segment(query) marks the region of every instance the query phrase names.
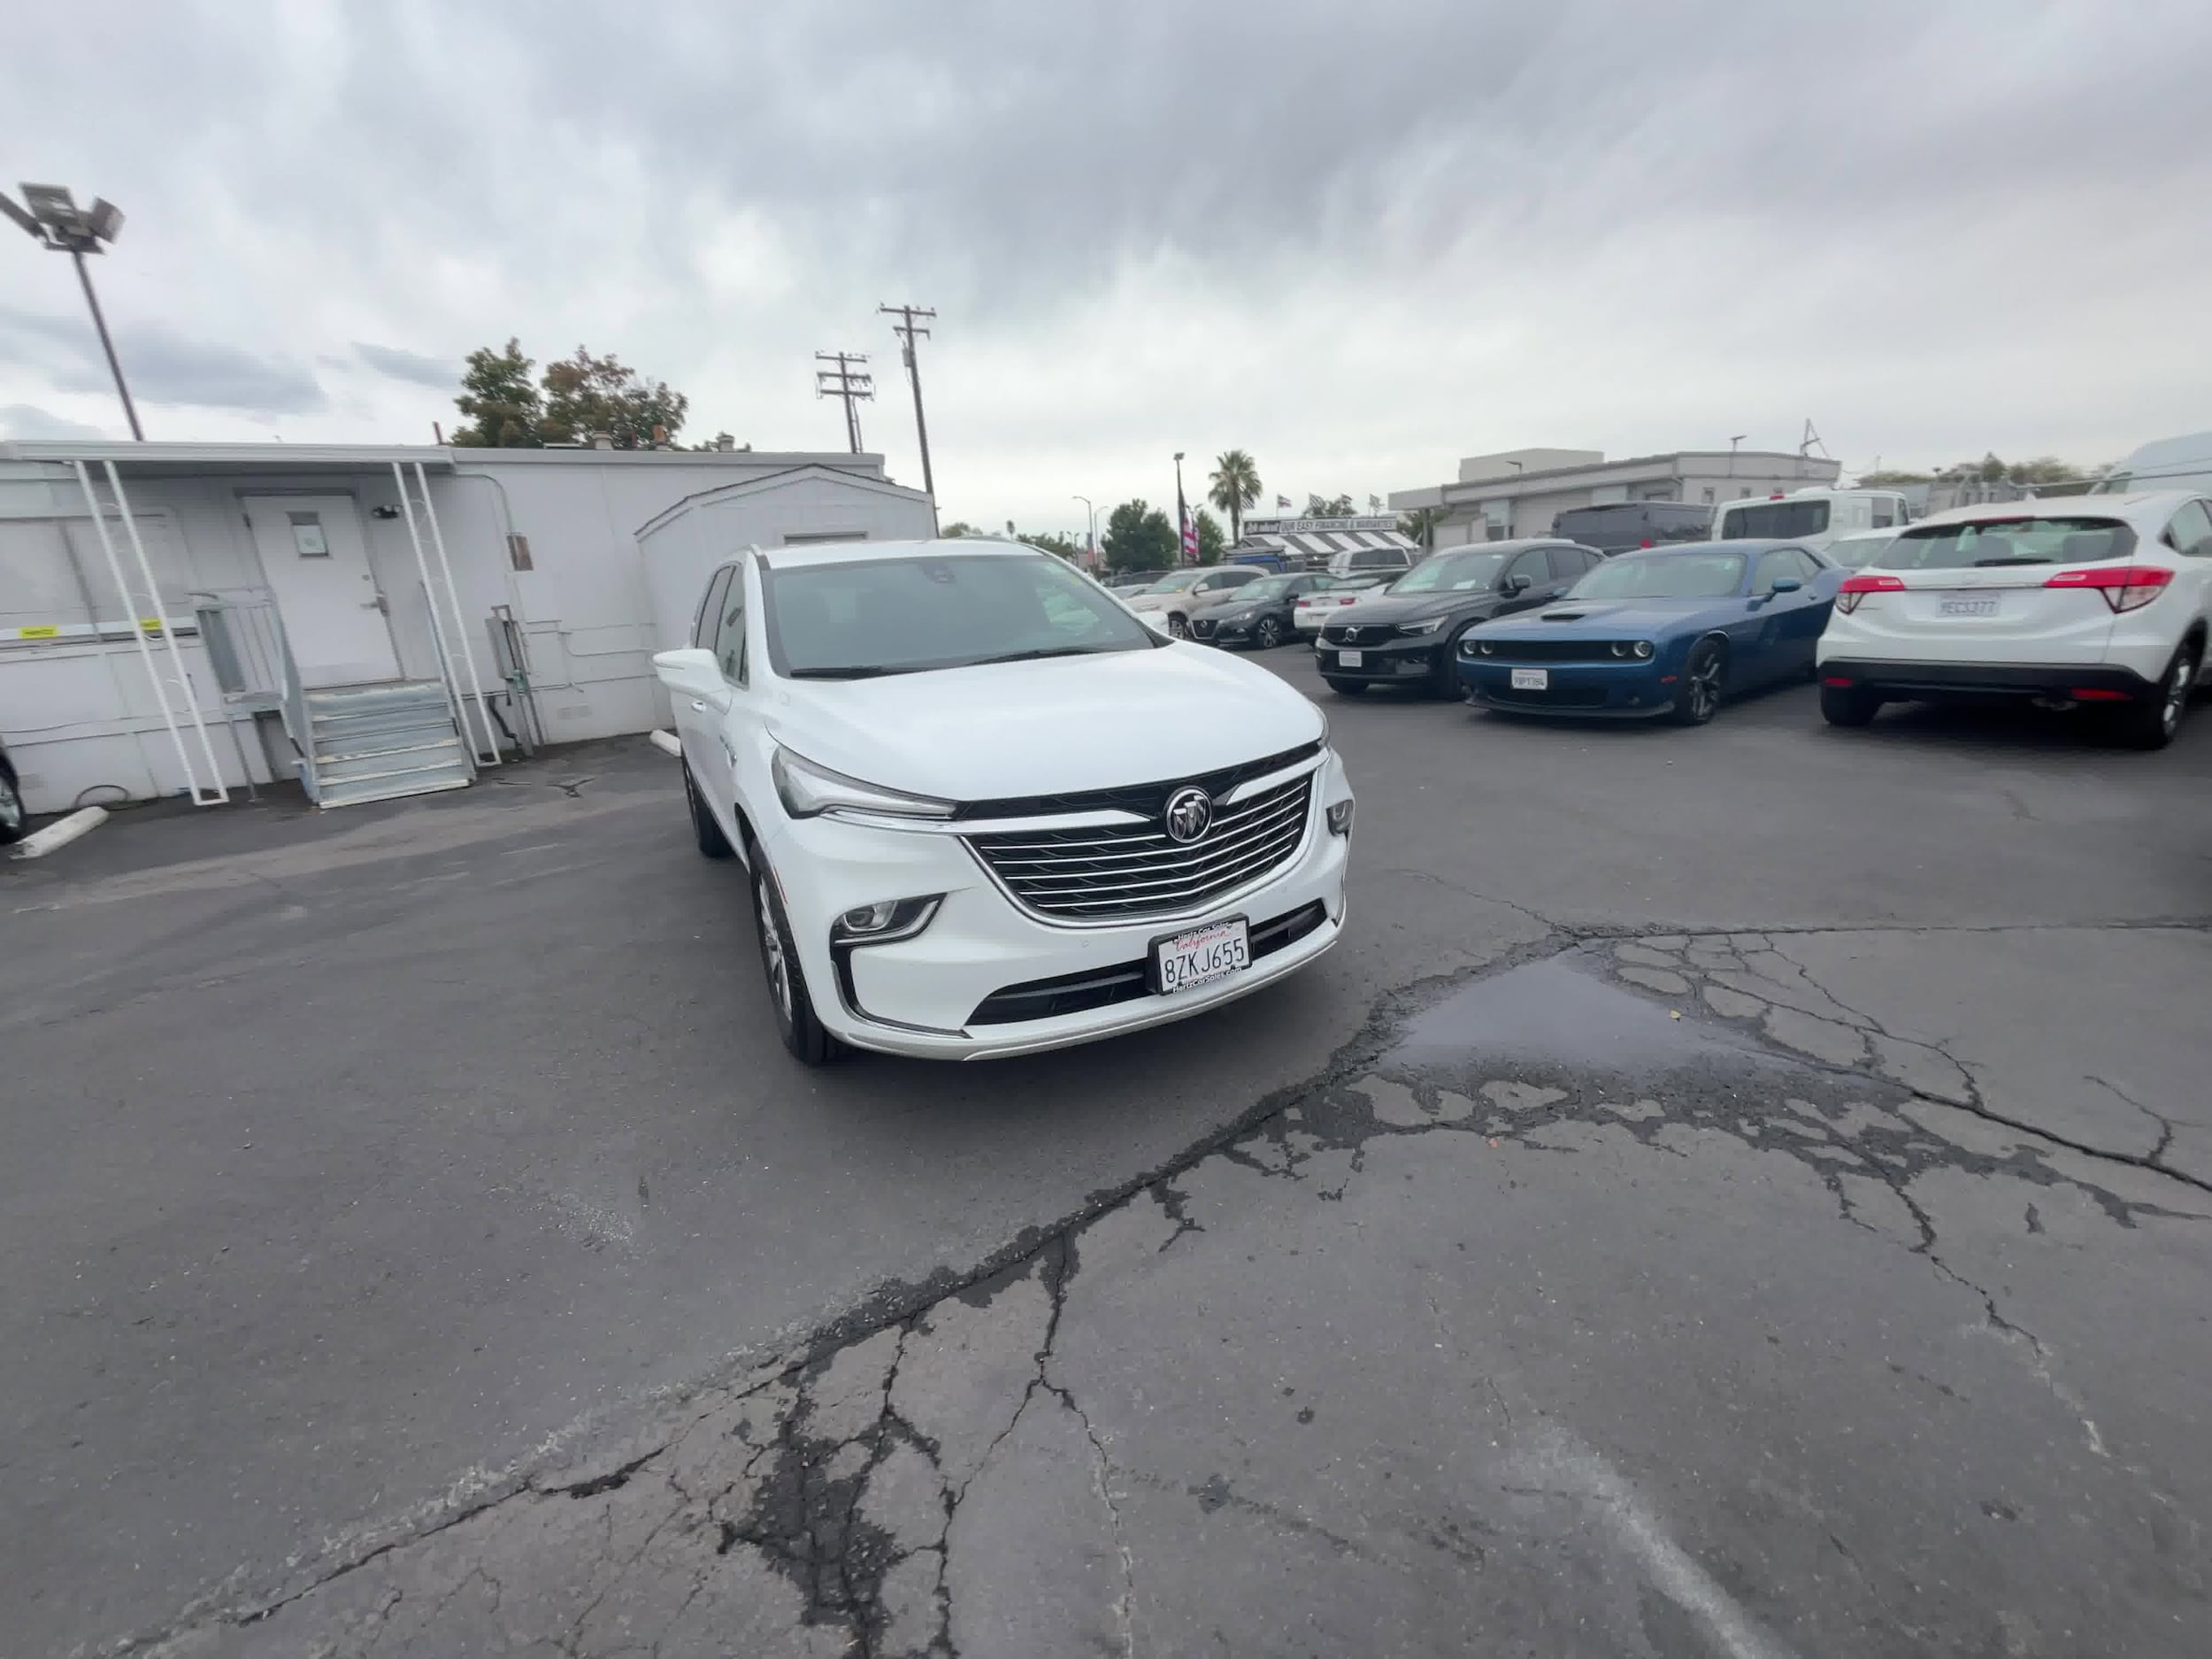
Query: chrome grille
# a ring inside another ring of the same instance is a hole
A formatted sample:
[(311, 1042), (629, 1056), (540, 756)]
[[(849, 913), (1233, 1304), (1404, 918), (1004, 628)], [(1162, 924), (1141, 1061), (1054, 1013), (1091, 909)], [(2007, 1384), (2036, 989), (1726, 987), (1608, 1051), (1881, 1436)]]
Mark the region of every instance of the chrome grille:
[(1156, 818), (1142, 824), (972, 835), (966, 838), (972, 849), (1018, 902), (1038, 914), (1075, 921), (1133, 920), (1194, 910), (1278, 869), (1297, 854), (1306, 833), (1313, 774), (1309, 772), (1217, 812), (1203, 835), (1188, 844), (1171, 841)]

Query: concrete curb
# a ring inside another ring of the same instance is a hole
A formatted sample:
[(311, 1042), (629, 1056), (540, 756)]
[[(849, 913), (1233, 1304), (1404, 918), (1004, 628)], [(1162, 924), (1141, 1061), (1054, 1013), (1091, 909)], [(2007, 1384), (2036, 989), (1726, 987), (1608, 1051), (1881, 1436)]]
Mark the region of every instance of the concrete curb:
[(649, 741), (657, 748), (672, 757), (680, 757), (682, 753), (681, 742), (674, 734), (664, 729), (655, 729), (649, 734)]
[(81, 837), (107, 820), (110, 815), (105, 809), (96, 806), (88, 806), (71, 813), (27, 837), (15, 847), (12, 856), (18, 859), (34, 859), (46, 855)]

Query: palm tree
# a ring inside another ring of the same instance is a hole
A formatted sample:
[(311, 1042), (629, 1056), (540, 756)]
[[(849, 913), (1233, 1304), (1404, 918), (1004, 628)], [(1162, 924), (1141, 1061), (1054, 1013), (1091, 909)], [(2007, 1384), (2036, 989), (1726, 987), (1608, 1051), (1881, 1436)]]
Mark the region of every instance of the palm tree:
[(1233, 449), (1217, 457), (1216, 469), (1210, 476), (1208, 500), (1230, 518), (1232, 546), (1240, 538), (1241, 513), (1260, 500), (1261, 482), (1254, 459), (1242, 449)]

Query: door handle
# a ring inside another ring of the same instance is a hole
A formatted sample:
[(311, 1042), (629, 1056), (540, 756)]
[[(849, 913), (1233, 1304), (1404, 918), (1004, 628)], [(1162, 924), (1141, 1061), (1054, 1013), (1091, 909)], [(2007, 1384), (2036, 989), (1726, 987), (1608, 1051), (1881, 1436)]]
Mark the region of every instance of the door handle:
[(704, 701), (694, 698), (691, 702), (691, 707), (696, 711), (705, 712), (710, 710), (710, 705)]

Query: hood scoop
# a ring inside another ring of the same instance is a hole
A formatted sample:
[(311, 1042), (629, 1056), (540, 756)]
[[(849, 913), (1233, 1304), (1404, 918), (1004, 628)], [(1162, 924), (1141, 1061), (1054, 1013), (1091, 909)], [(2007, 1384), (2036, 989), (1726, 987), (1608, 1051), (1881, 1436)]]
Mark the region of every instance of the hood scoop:
[(1571, 621), (1583, 619), (1589, 612), (1580, 610), (1555, 610), (1540, 612), (1540, 619), (1547, 621)]

